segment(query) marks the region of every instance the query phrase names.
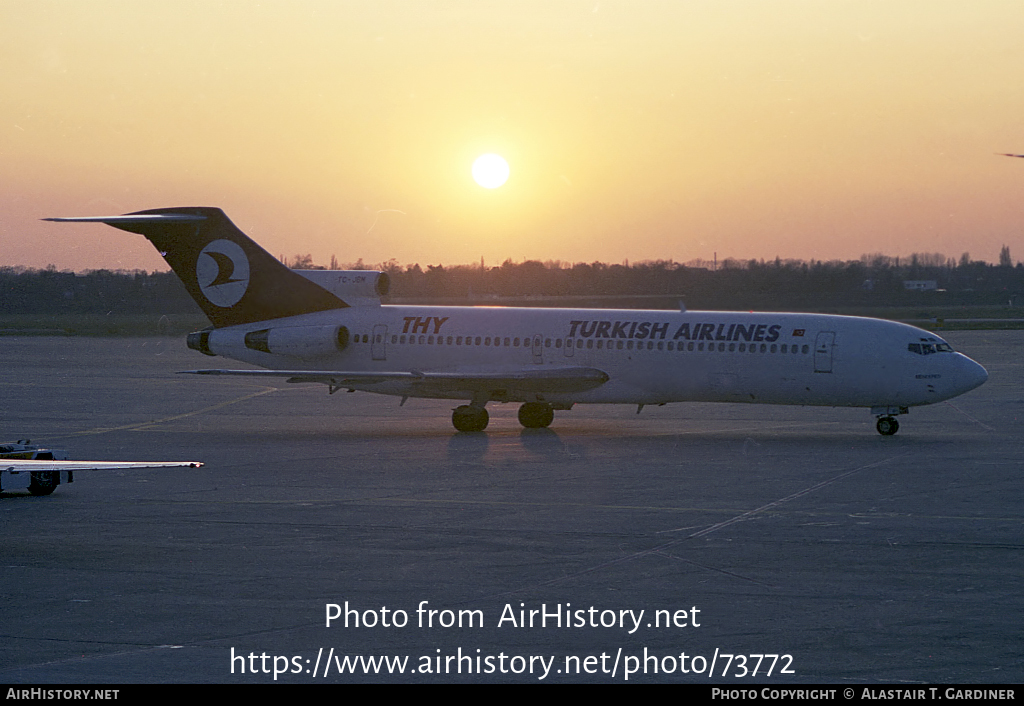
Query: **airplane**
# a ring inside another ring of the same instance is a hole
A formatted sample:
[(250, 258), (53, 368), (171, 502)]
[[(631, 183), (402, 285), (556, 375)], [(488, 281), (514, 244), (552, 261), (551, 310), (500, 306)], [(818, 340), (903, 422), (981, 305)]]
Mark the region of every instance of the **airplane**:
[(72, 483), (74, 471), (105, 470), (132, 470), (158, 468), (202, 467), (202, 462), (119, 462), (67, 460), (65, 450), (44, 448), (32, 444), (28, 438), (14, 442), (0, 443), (0, 492), (16, 488), (27, 488), (32, 495), (42, 496), (51, 494), (61, 482)]
[(869, 318), (817, 314), (639, 310), (381, 305), (390, 283), (384, 271), (291, 270), (240, 231), (218, 207), (159, 208), (116, 216), (43, 219), (58, 222), (98, 222), (144, 236), (157, 248), (213, 325), (187, 335), (187, 347), (210, 356), (220, 356), (259, 366), (263, 370), (209, 369), (183, 371), (196, 375), (247, 376), (326, 385), (330, 394), (342, 389), (418, 398), (466, 400), (452, 411), (452, 423), (459, 432), (479, 432), (487, 428), (489, 402), (519, 402), (518, 419), (526, 429), (550, 426), (556, 412), (591, 403), (619, 403), (643, 406), (696, 401), (869, 408), (880, 435), (896, 434), (898, 415), (966, 393), (987, 381), (988, 371), (933, 333), (901, 323)]

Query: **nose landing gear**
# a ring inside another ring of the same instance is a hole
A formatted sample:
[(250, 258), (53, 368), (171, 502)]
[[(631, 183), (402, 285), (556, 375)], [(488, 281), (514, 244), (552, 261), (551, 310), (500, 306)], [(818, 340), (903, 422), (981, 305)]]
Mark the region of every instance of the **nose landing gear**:
[(877, 430), (881, 435), (888, 436), (896, 434), (899, 428), (899, 425), (895, 417), (888, 416), (878, 418), (876, 425)]
[(886, 436), (895, 435), (900, 427), (896, 419), (896, 415), (906, 414), (910, 411), (908, 407), (889, 406), (871, 407), (871, 413), (877, 417), (876, 428), (879, 434)]

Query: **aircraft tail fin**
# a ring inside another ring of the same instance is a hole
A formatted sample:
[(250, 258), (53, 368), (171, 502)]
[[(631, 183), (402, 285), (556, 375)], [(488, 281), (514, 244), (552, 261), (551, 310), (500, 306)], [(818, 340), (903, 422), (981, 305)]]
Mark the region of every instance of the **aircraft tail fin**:
[(199, 207), (155, 209), (108, 217), (50, 218), (44, 220), (62, 222), (101, 222), (123, 230), (144, 235), (158, 250), (216, 328), (350, 306), (339, 297), (282, 264), (237, 228), (219, 208)]

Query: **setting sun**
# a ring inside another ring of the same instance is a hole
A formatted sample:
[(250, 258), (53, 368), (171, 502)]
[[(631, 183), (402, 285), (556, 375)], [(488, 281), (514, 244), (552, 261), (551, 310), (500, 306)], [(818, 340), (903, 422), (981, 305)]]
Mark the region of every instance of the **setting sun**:
[(490, 190), (501, 186), (506, 182), (510, 171), (509, 166), (505, 159), (496, 154), (484, 154), (477, 158), (472, 167), (473, 178), (480, 185)]

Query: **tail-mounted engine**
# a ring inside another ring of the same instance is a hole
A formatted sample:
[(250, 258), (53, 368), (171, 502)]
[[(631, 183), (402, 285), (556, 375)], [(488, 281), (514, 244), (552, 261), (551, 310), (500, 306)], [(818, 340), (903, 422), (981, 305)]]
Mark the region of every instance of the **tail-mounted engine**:
[(210, 348), (210, 336), (213, 330), (212, 328), (189, 333), (187, 337), (187, 348), (198, 351), (209, 356), (217, 356)]
[(390, 279), (387, 273), (379, 271), (357, 270), (348, 271), (336, 270), (293, 270), (298, 274), (327, 290), (350, 306), (380, 306), (380, 298), (388, 294), (390, 287)]
[(236, 330), (211, 329), (190, 333), (186, 342), (189, 348), (208, 355), (222, 355), (236, 358), (241, 352), (240, 348), (266, 353), (306, 359), (318, 358), (331, 355), (345, 350), (349, 344), (350, 336), (348, 328), (344, 326), (330, 325), (326, 326), (286, 326), (249, 331), (242, 334)]

